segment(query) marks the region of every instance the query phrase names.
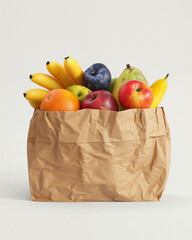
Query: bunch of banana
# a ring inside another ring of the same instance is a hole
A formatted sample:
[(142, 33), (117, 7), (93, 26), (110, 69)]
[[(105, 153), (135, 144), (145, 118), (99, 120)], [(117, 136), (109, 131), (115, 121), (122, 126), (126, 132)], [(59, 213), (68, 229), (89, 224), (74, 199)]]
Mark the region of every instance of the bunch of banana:
[(34, 108), (36, 109), (41, 107), (40, 106), (42, 100), (48, 92), (47, 90), (39, 89), (31, 89), (29, 90), (24, 93), (23, 92), (24, 97), (28, 100), (30, 105)]
[[(46, 67), (48, 71), (52, 76), (42, 73), (36, 73), (28, 77), (35, 83), (46, 89), (50, 90), (57, 89), (61, 89), (66, 88), (72, 85), (83, 85), (83, 71), (78, 63), (75, 59), (68, 57), (66, 57), (64, 62), (64, 66), (58, 63), (53, 61), (49, 61), (46, 63)], [(48, 91), (40, 89), (31, 89), (24, 93), (24, 97), (29, 101), (30, 105), (34, 108), (39, 108), (41, 101), (43, 98), (48, 92)]]

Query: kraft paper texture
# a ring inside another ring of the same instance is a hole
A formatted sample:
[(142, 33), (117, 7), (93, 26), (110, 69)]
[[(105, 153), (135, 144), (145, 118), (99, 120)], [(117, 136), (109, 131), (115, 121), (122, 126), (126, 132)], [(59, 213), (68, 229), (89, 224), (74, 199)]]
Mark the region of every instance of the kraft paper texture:
[(171, 148), (170, 143), (170, 132), (166, 117), (163, 108), (156, 108), (154, 109), (131, 109), (119, 112), (104, 110), (85, 109), (72, 112), (52, 112), (36, 110), (35, 111), (31, 120), (28, 135), (28, 160), (29, 180), (32, 199), (36, 201), (59, 201), (68, 202), (91, 201), (155, 201), (159, 200), (165, 187), (168, 176), (171, 156), (170, 152)]

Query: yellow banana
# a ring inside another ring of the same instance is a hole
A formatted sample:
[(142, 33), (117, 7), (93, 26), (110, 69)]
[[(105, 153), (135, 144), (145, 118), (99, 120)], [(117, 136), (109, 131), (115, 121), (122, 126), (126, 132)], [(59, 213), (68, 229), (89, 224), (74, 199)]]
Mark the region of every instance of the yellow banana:
[(38, 101), (42, 101), (42, 100), (49, 91), (42, 89), (31, 89), (27, 91), (23, 94), (24, 96), (27, 100)]
[(64, 61), (64, 67), (67, 72), (75, 82), (78, 85), (83, 85), (83, 71), (80, 66), (78, 62), (74, 59), (70, 57), (66, 57)]
[(41, 101), (29, 100), (28, 100), (30, 105), (35, 109), (39, 109), (40, 107)]
[(35, 83), (49, 90), (58, 89), (60, 89), (64, 87), (54, 78), (46, 74), (40, 73), (36, 73), (32, 75), (30, 75), (30, 79)]
[(166, 91), (168, 85), (167, 81), (167, 77), (170, 75), (168, 73), (164, 79), (162, 79), (158, 80), (151, 85), (150, 88), (152, 89), (153, 93), (153, 101), (151, 106), (149, 107), (152, 108), (157, 108), (163, 97)]
[(48, 91), (41, 89), (31, 89), (27, 91), (23, 94), (26, 99), (28, 100), (30, 105), (35, 109), (40, 108), (40, 105), (42, 100), (49, 91)]
[(66, 71), (64, 67), (60, 64), (56, 62), (51, 61), (50, 63), (49, 60), (46, 64), (47, 69), (51, 75), (57, 79), (63, 86), (65, 88), (72, 85), (76, 84)]

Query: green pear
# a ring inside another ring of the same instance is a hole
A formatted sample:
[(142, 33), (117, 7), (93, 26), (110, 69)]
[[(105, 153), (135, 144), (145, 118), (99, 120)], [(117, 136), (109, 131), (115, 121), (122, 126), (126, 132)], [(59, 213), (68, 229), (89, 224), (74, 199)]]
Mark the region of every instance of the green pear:
[(119, 100), (118, 96), (119, 92), (121, 86), (128, 81), (133, 80), (135, 80), (143, 82), (147, 84), (148, 86), (148, 83), (141, 71), (135, 67), (131, 67), (128, 63), (127, 66), (123, 71), (115, 83), (115, 84), (113, 88), (112, 94), (115, 98), (118, 104), (119, 108), (119, 110), (123, 110), (123, 108), (120, 103)]
[(91, 90), (84, 86), (80, 85), (72, 85), (66, 88), (66, 90), (68, 90), (72, 92), (78, 99), (81, 104), (82, 102), (87, 95), (88, 94), (93, 91), (91, 91)]
[(107, 89), (108, 92), (112, 93), (113, 88), (115, 83), (117, 79), (118, 78), (113, 78), (111, 81), (111, 82), (108, 88)]

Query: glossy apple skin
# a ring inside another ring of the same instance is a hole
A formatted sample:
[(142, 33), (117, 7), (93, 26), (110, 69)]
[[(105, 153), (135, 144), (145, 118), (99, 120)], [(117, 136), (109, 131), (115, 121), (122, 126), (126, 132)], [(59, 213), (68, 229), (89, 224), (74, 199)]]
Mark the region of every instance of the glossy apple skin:
[(88, 94), (85, 98), (81, 105), (81, 109), (87, 108), (92, 109), (98, 109), (105, 110), (118, 111), (118, 105), (116, 100), (113, 96), (112, 94), (107, 91), (103, 90), (99, 90), (97, 91), (93, 91), (93, 92)]
[(92, 91), (84, 86), (80, 85), (72, 85), (66, 88), (66, 90), (68, 90), (72, 92), (78, 99), (80, 103), (82, 103), (87, 94), (91, 92)]
[(144, 83), (136, 80), (131, 80), (122, 85), (119, 91), (119, 93), (118, 95), (120, 104), (126, 109), (137, 108), (149, 108), (151, 105), (153, 101), (153, 93), (150, 87)]

